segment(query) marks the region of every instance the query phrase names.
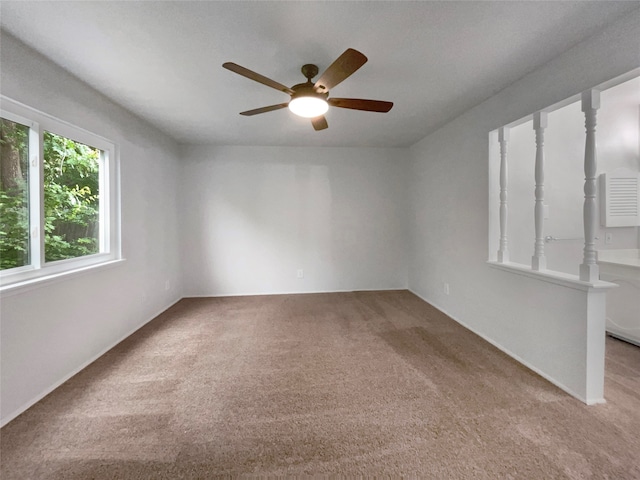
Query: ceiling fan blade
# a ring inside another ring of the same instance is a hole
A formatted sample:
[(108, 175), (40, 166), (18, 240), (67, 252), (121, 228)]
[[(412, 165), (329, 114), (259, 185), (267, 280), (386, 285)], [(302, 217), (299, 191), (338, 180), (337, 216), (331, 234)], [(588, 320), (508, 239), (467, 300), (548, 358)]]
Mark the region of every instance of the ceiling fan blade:
[(316, 82), (314, 86), (319, 92), (326, 92), (340, 83), (351, 75), (367, 62), (367, 57), (356, 50), (349, 48), (329, 66)]
[(311, 119), (313, 127), (316, 131), (322, 130), (328, 128), (328, 124), (326, 118), (323, 116), (319, 116)]
[(291, 95), (295, 93), (292, 89), (282, 84), (250, 70), (231, 62), (225, 62), (222, 66), (227, 69), (233, 72), (255, 81), (275, 89)]
[(288, 107), (288, 103), (283, 103), (281, 104), (273, 105), (260, 108), (242, 112), (239, 114), (246, 116), (250, 116), (254, 115), (268, 112)]
[(352, 109), (357, 110), (387, 113), (393, 106), (393, 102), (374, 100), (343, 98), (330, 98), (328, 101), (329, 105), (336, 107)]

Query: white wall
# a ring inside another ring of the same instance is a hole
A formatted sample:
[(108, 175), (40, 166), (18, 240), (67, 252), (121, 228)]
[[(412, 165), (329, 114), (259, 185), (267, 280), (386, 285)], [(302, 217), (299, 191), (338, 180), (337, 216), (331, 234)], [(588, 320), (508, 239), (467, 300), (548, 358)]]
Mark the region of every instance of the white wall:
[[(123, 254), (127, 261), (115, 267), (88, 273), (24, 292), (1, 297), (1, 417), (3, 424), (94, 358), (162, 311), (182, 296), (180, 266), (178, 258), (177, 198), (178, 178), (177, 145), (164, 135), (133, 116), (10, 36), (3, 34), (1, 56), (1, 94), (114, 141), (120, 147)], [(167, 279), (171, 285), (170, 291), (164, 291)]]
[[(488, 245), (489, 231), (488, 201), (497, 202), (498, 178), (488, 178), (488, 132), (638, 67), (640, 63), (640, 12), (636, 10), (599, 34), (578, 45), (466, 113), (411, 148), (410, 187), (410, 237), (409, 286), (411, 290), (570, 391), (588, 401), (599, 400), (586, 398), (589, 394), (585, 368), (588, 326), (584, 322), (589, 293), (558, 285), (551, 285), (536, 279), (494, 269), (485, 263), (488, 251), (497, 252), (498, 240), (494, 231)], [(450, 283), (450, 295), (443, 294), (443, 282)], [(604, 326), (601, 340), (604, 345)]]
[[(407, 149), (354, 148), (242, 147), (200, 147), (185, 148), (182, 184), (182, 250), (185, 269), (185, 296), (197, 296), (406, 288), (406, 171)], [(303, 269), (304, 279), (297, 278), (297, 269)]]

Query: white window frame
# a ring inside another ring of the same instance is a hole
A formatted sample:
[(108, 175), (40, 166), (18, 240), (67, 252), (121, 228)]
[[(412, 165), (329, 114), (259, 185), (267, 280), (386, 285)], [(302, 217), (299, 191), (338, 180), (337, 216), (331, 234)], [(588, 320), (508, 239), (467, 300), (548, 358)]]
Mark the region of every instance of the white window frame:
[[(27, 286), (105, 265), (121, 261), (119, 166), (119, 152), (115, 143), (105, 138), (0, 95), (0, 117), (29, 126), (29, 180), (30, 264), (23, 266), (0, 271), (0, 292), (4, 293), (19, 287)], [(99, 253), (73, 258), (49, 262), (45, 262), (43, 233), (44, 229), (43, 146), (43, 136), (46, 131), (101, 150), (99, 177), (100, 211), (99, 216)]]

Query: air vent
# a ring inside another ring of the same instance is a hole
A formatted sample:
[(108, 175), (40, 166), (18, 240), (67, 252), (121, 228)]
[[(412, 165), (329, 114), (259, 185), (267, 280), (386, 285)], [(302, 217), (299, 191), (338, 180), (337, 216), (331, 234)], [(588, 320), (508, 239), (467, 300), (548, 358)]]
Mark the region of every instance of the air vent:
[(640, 173), (620, 168), (612, 173), (604, 174), (600, 175), (601, 189), (601, 222), (604, 227), (623, 227), (636, 226), (640, 225)]

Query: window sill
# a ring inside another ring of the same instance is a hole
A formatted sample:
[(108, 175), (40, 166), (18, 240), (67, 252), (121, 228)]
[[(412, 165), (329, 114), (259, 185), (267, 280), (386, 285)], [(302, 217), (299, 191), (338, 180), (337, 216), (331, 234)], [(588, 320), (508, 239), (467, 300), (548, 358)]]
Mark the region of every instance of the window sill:
[(594, 290), (604, 290), (617, 287), (617, 285), (613, 283), (600, 280), (596, 282), (588, 282), (580, 280), (578, 276), (550, 270), (537, 271), (533, 270), (528, 266), (516, 263), (502, 263), (494, 261), (488, 261), (487, 264), (491, 267), (515, 274), (533, 278), (544, 282), (551, 283), (574, 289), (585, 291)]
[(62, 272), (52, 274), (4, 285), (0, 287), (0, 296), (5, 297), (23, 293), (32, 290), (80, 276), (90, 273), (119, 266), (125, 262), (125, 259), (116, 259), (88, 266), (80, 267)]

